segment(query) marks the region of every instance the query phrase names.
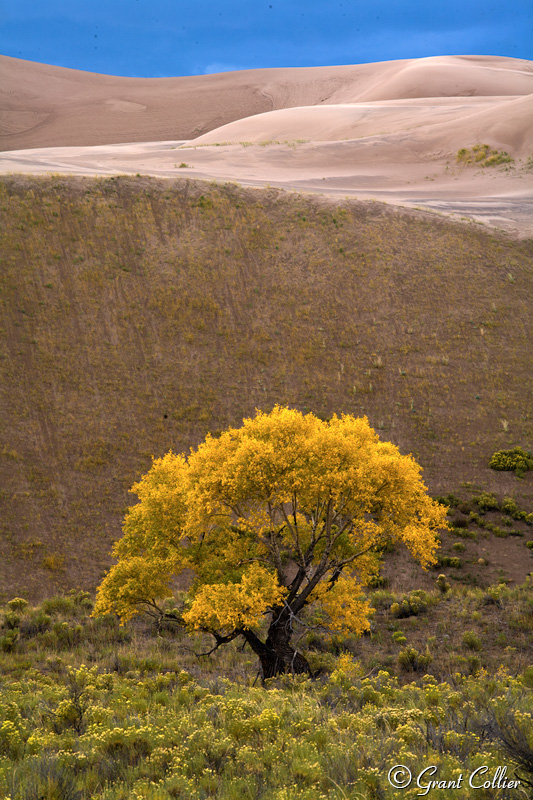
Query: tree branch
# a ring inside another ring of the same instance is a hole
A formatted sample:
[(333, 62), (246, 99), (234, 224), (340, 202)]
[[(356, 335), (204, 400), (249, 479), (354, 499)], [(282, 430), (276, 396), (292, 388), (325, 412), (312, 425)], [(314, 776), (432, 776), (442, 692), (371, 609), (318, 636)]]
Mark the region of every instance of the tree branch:
[(214, 637), (216, 642), (215, 646), (208, 651), (203, 653), (197, 653), (193, 648), (183, 647), (187, 650), (199, 658), (209, 656), (219, 648), (219, 647), (232, 641), (243, 633), (242, 629), (235, 629), (232, 633), (225, 636), (222, 636), (210, 630), (203, 629), (205, 633), (208, 633)]

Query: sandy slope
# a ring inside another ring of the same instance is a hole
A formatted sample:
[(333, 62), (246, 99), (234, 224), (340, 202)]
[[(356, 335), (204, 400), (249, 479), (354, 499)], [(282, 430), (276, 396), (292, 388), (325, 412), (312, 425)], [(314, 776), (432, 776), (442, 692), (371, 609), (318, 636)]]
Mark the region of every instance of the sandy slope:
[[(134, 79), (90, 74), (0, 57), (0, 146), (7, 151), (0, 159), (0, 171), (71, 172), (82, 174), (115, 174), (123, 172), (229, 180), (365, 197), (454, 211), (530, 237), (533, 233), (533, 170), (528, 160), (533, 154), (533, 63), (509, 58), (465, 56), (451, 56), (339, 67), (256, 70), (186, 78)], [(480, 143), (508, 152), (515, 162), (493, 168), (456, 165), (457, 150)]]

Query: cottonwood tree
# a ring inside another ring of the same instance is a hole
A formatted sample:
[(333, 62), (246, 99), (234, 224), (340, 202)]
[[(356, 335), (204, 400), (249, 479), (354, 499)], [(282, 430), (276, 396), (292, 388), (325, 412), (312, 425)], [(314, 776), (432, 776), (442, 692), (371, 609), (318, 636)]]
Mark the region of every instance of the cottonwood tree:
[[(150, 471), (131, 489), (141, 500), (126, 513), (123, 536), (112, 550), (117, 561), (100, 585), (94, 614), (115, 612), (124, 620), (143, 610), (162, 619), (171, 616), (192, 631), (209, 632), (214, 638), (214, 649), (241, 637), (259, 657), (263, 679), (285, 672), (310, 673), (308, 663), (292, 642), (299, 625), (313, 624), (331, 632), (351, 631), (361, 635), (369, 626), (370, 607), (363, 588), (379, 569), (382, 546), (392, 542), (403, 543), (424, 568), (435, 561), (438, 528), (446, 527), (445, 509), (428, 496), (414, 457), (401, 455), (395, 445), (380, 440), (366, 419), (345, 415), (325, 420), (277, 405), (271, 413), (257, 412), (255, 418), (245, 419), (242, 426), (208, 438), (187, 457), (170, 453), (153, 461)], [(176, 576), (186, 571), (194, 576), (182, 608), (169, 615), (168, 602)]]

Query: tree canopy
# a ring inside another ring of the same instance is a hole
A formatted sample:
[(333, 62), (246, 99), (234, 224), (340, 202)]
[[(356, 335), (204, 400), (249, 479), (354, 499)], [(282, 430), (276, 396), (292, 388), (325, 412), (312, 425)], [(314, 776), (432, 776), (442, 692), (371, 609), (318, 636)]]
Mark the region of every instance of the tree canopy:
[(324, 421), (313, 415), (277, 406), (269, 413), (260, 412), (217, 437), (210, 436), (186, 457), (171, 452), (153, 461), (151, 469), (132, 488), (140, 500), (126, 514), (122, 537), (112, 549), (117, 562), (109, 571), (98, 590), (95, 613), (117, 612), (124, 621), (142, 609), (162, 618), (169, 612), (163, 600), (172, 596), (175, 577), (186, 571), (194, 577), (177, 619), (191, 631), (211, 632), (218, 646), (242, 636), (259, 657), (264, 678), (286, 671), (308, 672), (307, 662), (290, 641), (307, 608), (306, 622), (331, 631), (349, 631), (360, 634), (369, 627), (370, 606), (363, 588), (379, 570), (381, 550), (390, 542), (403, 543), (423, 568), (434, 563), (438, 529), (446, 527), (445, 508), (430, 498), (420, 476), (421, 469), (411, 455), (401, 455), (395, 445), (381, 441), (366, 419), (345, 415)]

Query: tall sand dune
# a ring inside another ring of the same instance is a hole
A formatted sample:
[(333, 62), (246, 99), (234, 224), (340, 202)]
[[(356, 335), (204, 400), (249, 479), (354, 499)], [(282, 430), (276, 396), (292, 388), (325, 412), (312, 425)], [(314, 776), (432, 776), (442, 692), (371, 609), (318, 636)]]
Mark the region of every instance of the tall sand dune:
[(300, 143), (312, 141), (339, 141), (383, 136), (403, 132), (424, 135), (428, 147), (433, 148), (435, 139), (441, 138), (441, 147), (449, 140), (448, 149), (455, 151), (457, 147), (490, 139), (494, 145), (505, 145), (520, 155), (533, 149), (533, 94), (525, 97), (488, 97), (476, 98), (476, 102), (461, 103), (456, 99), (426, 98), (426, 102), (412, 103), (408, 100), (298, 107), (259, 114), (223, 126), (193, 140), (191, 146), (214, 144), (266, 144), (272, 142)]
[[(443, 56), (346, 66), (254, 70), (188, 77), (144, 79), (99, 75), (0, 57), (0, 148), (0, 172), (99, 174), (108, 175), (128, 173), (228, 181), (333, 194), (342, 194), (432, 208), (487, 222), (524, 236), (533, 236), (533, 62), (501, 57), (473, 56)], [(457, 162), (458, 151), (486, 143), (494, 157), (491, 163)]]
[(256, 114), (279, 109), (313, 105), (379, 101), (421, 97), (520, 95), (533, 93), (533, 63), (520, 60), (491, 57), (439, 57), (347, 66), (248, 70), (210, 75), (168, 78), (129, 78), (101, 75), (0, 56), (0, 149), (7, 150), (55, 146), (191, 139), (230, 122)]

